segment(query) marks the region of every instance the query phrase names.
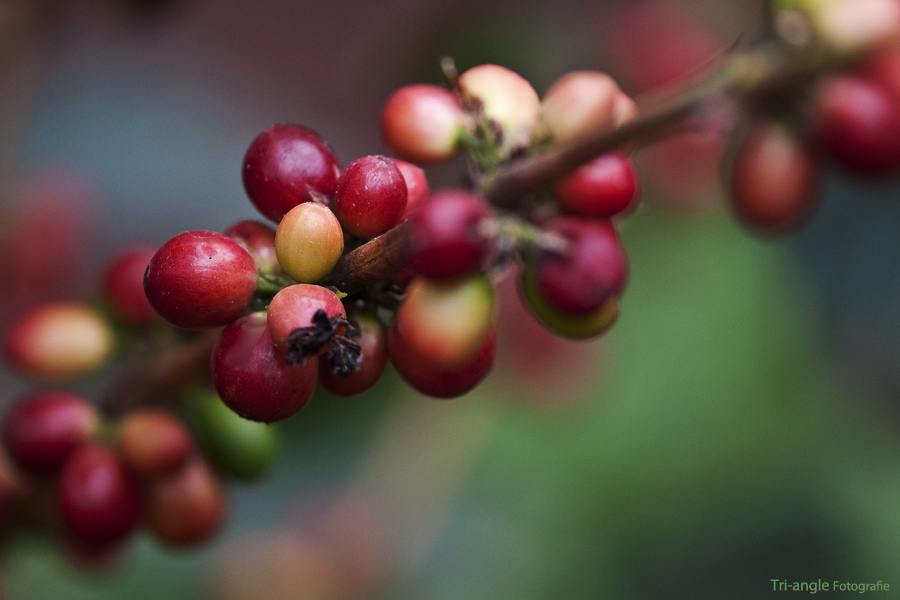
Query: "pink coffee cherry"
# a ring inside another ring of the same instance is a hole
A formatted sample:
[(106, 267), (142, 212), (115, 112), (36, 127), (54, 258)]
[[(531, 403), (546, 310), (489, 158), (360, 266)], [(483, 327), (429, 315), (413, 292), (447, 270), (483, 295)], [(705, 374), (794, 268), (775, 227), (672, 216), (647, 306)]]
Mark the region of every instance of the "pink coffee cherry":
[(475, 194), (456, 189), (443, 189), (435, 192), (408, 216), (408, 229), (409, 267), (412, 272), (432, 279), (445, 280), (462, 277), (480, 268), (491, 252), (491, 241), (481, 229), (483, 223), (492, 217), (492, 210), (485, 201)]
[[(314, 315), (321, 310), (329, 318), (335, 317), (346, 318), (346, 312), (343, 304), (335, 293), (324, 287), (311, 284), (296, 284), (285, 288), (276, 293), (269, 305), (267, 316), (268, 328), (276, 348), (281, 352), (285, 352), (290, 344), (291, 333), (296, 329), (314, 326)], [(331, 344), (325, 344), (318, 350), (317, 355), (331, 348)], [(342, 333), (344, 328), (340, 328), (337, 333)]]
[(96, 310), (87, 305), (74, 302), (58, 302), (38, 305), (13, 320), (4, 340), (4, 350), (9, 363), (19, 371), (33, 377), (56, 379), (80, 376), (97, 370), (109, 360), (114, 349), (115, 340), (111, 326)]
[(527, 145), (534, 137), (540, 122), (541, 110), (541, 101), (530, 82), (519, 74), (503, 66), (492, 64), (483, 64), (471, 68), (460, 74), (457, 83), (464, 102), (473, 105), (482, 116), (495, 122), (503, 131), (503, 146), (508, 150)]
[(421, 165), (433, 164), (447, 160), (459, 154), (462, 149), (460, 138), (466, 127), (467, 116), (457, 97), (448, 90), (434, 85), (424, 84), (415, 84), (399, 88), (389, 97), (382, 110), (380, 128), (383, 141), (391, 153), (404, 160)]
[(253, 259), (246, 249), (225, 234), (201, 230), (181, 233), (168, 241), (158, 250), (149, 263), (144, 280), (145, 292), (152, 305), (170, 323), (183, 328), (217, 327), (231, 322), (246, 312), (256, 290), (258, 272)]
[(793, 231), (808, 219), (816, 206), (819, 178), (819, 161), (800, 139), (783, 125), (776, 123), (760, 122), (752, 124), (741, 140), (731, 166), (731, 194), (733, 210), (742, 223), (753, 230), (764, 233), (780, 233)]
[(543, 133), (558, 142), (569, 141), (591, 135), (610, 127), (614, 121), (614, 111), (617, 105), (618, 86), (613, 78), (604, 73), (596, 71), (575, 71), (566, 74), (553, 83), (542, 99), (541, 118)]
[(49, 389), (33, 391), (16, 400), (3, 419), (2, 442), (17, 466), (32, 474), (45, 475), (57, 472), (74, 452), (92, 440), (100, 425), (100, 416), (97, 408), (81, 395), (64, 390)]
[(341, 168), (335, 153), (324, 139), (316, 132), (301, 125), (288, 123), (273, 125), (258, 135), (251, 143), (244, 157), (243, 170), (243, 183), (250, 200), (263, 215), (277, 223), (290, 209), (299, 204), (313, 200), (314, 193), (330, 196), (334, 194)]
[(421, 393), (436, 398), (446, 399), (460, 396), (472, 390), (489, 374), (493, 367), (496, 348), (496, 342), (493, 327), (489, 332), (480, 348), (470, 360), (463, 364), (450, 369), (444, 369), (433, 366), (421, 360), (417, 354), (412, 350), (394, 322), (388, 329), (387, 342), (389, 358), (399, 374), (409, 385)]
[(294, 414), (304, 407), (311, 397), (317, 384), (318, 361), (316, 357), (309, 358), (303, 364), (289, 365), (281, 353), (277, 352), (268, 327), (265, 313), (258, 312), (245, 315), (227, 326), (223, 331), (213, 351), (211, 374), (214, 387), (224, 404), (239, 415), (249, 420), (269, 423), (282, 420)]
[(554, 184), (553, 191), (560, 206), (565, 212), (586, 217), (599, 218), (608, 218), (627, 212), (637, 200), (639, 187), (638, 179), (633, 165), (628, 158), (616, 151), (599, 156), (582, 166), (576, 169)]
[(406, 210), (407, 202), (407, 188), (403, 175), (391, 159), (378, 155), (359, 157), (346, 166), (339, 179), (334, 201), (334, 211), (344, 230), (353, 235), (364, 238), (376, 237), (399, 224)]

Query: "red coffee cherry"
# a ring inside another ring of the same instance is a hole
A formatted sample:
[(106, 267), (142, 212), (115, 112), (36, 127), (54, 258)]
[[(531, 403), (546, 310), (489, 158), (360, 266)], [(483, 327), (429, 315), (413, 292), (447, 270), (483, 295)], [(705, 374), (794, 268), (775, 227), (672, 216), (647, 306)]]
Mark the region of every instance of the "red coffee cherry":
[(900, 102), (892, 94), (872, 80), (853, 75), (834, 75), (824, 79), (817, 91), (813, 129), (813, 139), (823, 151), (849, 171), (862, 175), (886, 175), (900, 168)]
[(493, 366), (496, 347), (493, 328), (487, 335), (481, 347), (471, 359), (464, 364), (451, 369), (443, 369), (432, 366), (423, 361), (419, 357), (409, 346), (398, 329), (394, 320), (388, 329), (387, 344), (389, 358), (399, 374), (409, 385), (421, 393), (432, 397), (446, 399), (460, 396), (474, 389), (490, 372)]
[(559, 337), (575, 340), (583, 340), (598, 337), (610, 329), (617, 319), (619, 314), (619, 298), (613, 294), (597, 308), (586, 314), (572, 314), (561, 310), (542, 297), (536, 288), (530, 269), (523, 269), (519, 289), (520, 298), (542, 326), (547, 330)]
[(346, 231), (355, 236), (366, 238), (378, 236), (397, 225), (401, 221), (407, 206), (407, 192), (406, 183), (399, 169), (388, 157), (377, 155), (359, 157), (349, 164), (341, 173), (335, 194), (334, 211)]
[(391, 159), (402, 175), (406, 184), (407, 192), (407, 202), (405, 212), (406, 216), (417, 206), (428, 197), (430, 190), (429, 185), (425, 171), (421, 168), (411, 163), (397, 159)]
[(191, 432), (180, 418), (166, 410), (154, 408), (143, 408), (130, 413), (119, 423), (116, 449), (124, 465), (132, 472), (143, 477), (153, 477), (172, 472), (182, 465), (195, 446)]
[(393, 155), (416, 164), (433, 164), (456, 156), (462, 149), (460, 138), (465, 128), (467, 116), (456, 96), (444, 88), (426, 84), (415, 84), (399, 88), (388, 99), (382, 110), (380, 128), (383, 141)]
[(566, 249), (536, 249), (526, 261), (526, 269), (531, 269), (536, 292), (545, 300), (558, 310), (573, 315), (586, 315), (597, 310), (612, 296), (620, 297), (627, 279), (627, 262), (614, 225), (609, 221), (599, 221), (570, 216), (560, 216), (545, 224), (545, 231), (559, 238), (566, 245)]
[(198, 455), (193, 455), (173, 473), (147, 481), (142, 498), (145, 509), (145, 523), (152, 536), (163, 545), (172, 548), (187, 548), (206, 542), (222, 528), (226, 514), (226, 496), (221, 484), (204, 459)]
[(148, 300), (143, 285), (144, 275), (148, 265), (157, 249), (149, 247), (134, 247), (122, 252), (108, 265), (101, 282), (101, 293), (112, 314), (126, 326), (139, 328), (148, 326), (158, 321), (160, 317)]
[(409, 267), (412, 272), (432, 279), (441, 280), (460, 278), (480, 268), (488, 257), (491, 249), (490, 240), (480, 228), (493, 214), (489, 206), (477, 195), (460, 190), (444, 189), (435, 192), (408, 216), (408, 229)]
[(275, 248), (275, 228), (260, 221), (249, 219), (245, 219), (232, 224), (224, 231), (225, 235), (233, 239), (245, 248), (253, 259), (260, 275), (276, 276), (281, 275), (283, 271), (277, 259)]
[(317, 384), (318, 364), (316, 356), (308, 359), (303, 364), (289, 365), (281, 354), (276, 351), (266, 321), (265, 313), (251, 313), (229, 324), (223, 331), (213, 351), (211, 372), (213, 384), (222, 401), (237, 414), (249, 420), (269, 423), (287, 418), (302, 409), (311, 397)]
[(258, 275), (256, 266), (250, 254), (234, 240), (220, 233), (200, 230), (184, 232), (167, 241), (153, 256), (145, 273), (144, 286), (147, 297), (161, 316), (174, 325), (185, 328), (217, 327), (231, 322), (246, 312), (256, 290)]
[(355, 314), (351, 320), (358, 328), (360, 333), (357, 341), (361, 348), (360, 358), (356, 369), (348, 375), (344, 376), (336, 373), (330, 361), (324, 358), (319, 359), (319, 381), (323, 388), (333, 394), (344, 397), (358, 395), (372, 388), (379, 380), (384, 371), (387, 364), (386, 328), (376, 315)]
[(11, 325), (4, 340), (4, 350), (10, 364), (23, 373), (33, 377), (57, 379), (80, 376), (95, 371), (106, 363), (111, 356), (115, 341), (111, 326), (96, 310), (87, 305), (73, 302), (60, 302), (38, 305), (16, 318)]
[(122, 541), (134, 531), (142, 515), (139, 488), (134, 478), (122, 465), (113, 451), (107, 447), (91, 444), (81, 448), (66, 462), (60, 475), (57, 499), (63, 522), (79, 544), (90, 547), (103, 547)]
[(8, 411), (3, 420), (3, 442), (15, 464), (32, 474), (45, 475), (57, 472), (75, 451), (89, 442), (97, 432), (100, 422), (99, 411), (87, 399), (75, 393), (61, 390), (37, 390), (29, 393), (17, 400)]
[(573, 171), (554, 184), (553, 192), (561, 208), (566, 212), (577, 215), (595, 218), (609, 218), (626, 212), (632, 207), (638, 196), (638, 179), (633, 165), (629, 159), (620, 153), (614, 152), (601, 155)]
[(311, 202), (299, 205), (291, 209), (283, 218), (277, 229), (274, 242), (277, 259), (286, 274), (296, 281), (302, 283), (315, 283), (329, 274), (342, 255), (344, 244), (343, 232), (339, 221), (333, 212), (325, 206)]
[(780, 233), (794, 230), (808, 219), (815, 206), (819, 175), (818, 160), (796, 135), (778, 123), (760, 122), (752, 125), (741, 140), (731, 166), (732, 207), (740, 221), (753, 230), (766, 233)]
[(251, 143), (244, 158), (243, 169), (243, 183), (250, 200), (263, 215), (275, 222), (279, 222), (290, 209), (299, 204), (312, 200), (311, 192), (331, 197), (335, 192), (341, 169), (337, 158), (332, 149), (318, 133), (304, 126), (289, 123), (273, 125), (258, 135)]

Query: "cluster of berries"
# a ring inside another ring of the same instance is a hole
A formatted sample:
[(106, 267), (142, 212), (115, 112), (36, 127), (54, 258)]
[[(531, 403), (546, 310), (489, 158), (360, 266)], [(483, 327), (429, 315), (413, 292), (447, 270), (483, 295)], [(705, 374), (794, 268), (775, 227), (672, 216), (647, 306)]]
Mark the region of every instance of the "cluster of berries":
[[(182, 328), (225, 327), (212, 354), (212, 382), (225, 404), (247, 419), (270, 423), (291, 416), (307, 403), (319, 383), (334, 394), (355, 395), (374, 386), (389, 361), (410, 385), (426, 395), (448, 399), (468, 392), (490, 372), (495, 354), (493, 278), (512, 266), (519, 270), (524, 300), (550, 329), (571, 338), (598, 336), (613, 323), (627, 276), (627, 262), (612, 218), (627, 212), (637, 198), (637, 179), (626, 148), (604, 154), (560, 179), (547, 194), (530, 196), (509, 208), (488, 204), (479, 186), (498, 167), (533, 148), (550, 143), (560, 144), (619, 124), (636, 116), (636, 107), (607, 74), (575, 71), (560, 79), (541, 100), (527, 80), (502, 66), (481, 64), (454, 78), (452, 91), (435, 85), (412, 85), (397, 90), (384, 105), (381, 133), (393, 157), (365, 155), (342, 168), (331, 146), (316, 132), (297, 124), (276, 124), (254, 138), (244, 158), (243, 181), (251, 202), (278, 227), (254, 220), (239, 221), (224, 232), (187, 231), (167, 241), (150, 259), (143, 285), (152, 306), (168, 321)], [(380, 248), (393, 236), (399, 258), (350, 290), (334, 273), (339, 262), (373, 244)], [(422, 167), (450, 159), (467, 150), (472, 160), (467, 187), (431, 190)]]
[[(733, 211), (751, 230), (772, 234), (791, 232), (803, 224), (815, 209), (823, 163), (829, 161), (854, 177), (882, 178), (900, 171), (900, 5), (892, 0), (829, 0), (822, 2), (779, 0), (773, 4), (772, 56), (792, 64), (812, 66), (811, 76), (799, 78), (786, 90), (780, 88), (774, 96), (750, 96), (744, 122), (737, 128), (729, 172)], [(818, 63), (825, 67), (819, 71), (814, 68)]]

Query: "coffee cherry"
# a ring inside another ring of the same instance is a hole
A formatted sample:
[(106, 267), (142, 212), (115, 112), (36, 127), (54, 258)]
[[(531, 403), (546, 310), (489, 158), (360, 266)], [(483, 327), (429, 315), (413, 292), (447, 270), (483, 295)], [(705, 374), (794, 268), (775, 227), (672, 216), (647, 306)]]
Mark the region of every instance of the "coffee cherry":
[(235, 222), (224, 231), (225, 235), (233, 239), (245, 248), (253, 259), (259, 274), (265, 276), (276, 276), (281, 275), (283, 271), (277, 259), (275, 248), (275, 230), (271, 225), (255, 220), (248, 219)]
[(529, 270), (524, 268), (519, 287), (519, 293), (522, 300), (534, 316), (547, 330), (560, 337), (575, 340), (583, 340), (597, 337), (609, 330), (618, 318), (619, 310), (619, 298), (613, 294), (597, 308), (591, 312), (583, 314), (573, 314), (562, 311), (542, 297), (536, 287)]
[(160, 317), (148, 300), (143, 285), (144, 275), (148, 265), (156, 250), (150, 247), (134, 247), (120, 253), (108, 266), (101, 280), (101, 292), (107, 306), (118, 321), (129, 327), (142, 328), (159, 321)]
[(460, 190), (444, 189), (434, 193), (417, 209), (410, 214), (408, 220), (408, 230), (409, 267), (413, 272), (432, 279), (445, 280), (462, 277), (480, 268), (488, 256), (491, 249), (490, 241), (479, 227), (493, 215), (490, 207), (477, 195)]
[(286, 214), (279, 225), (275, 235), (275, 249), (277, 258), (285, 273), (297, 282), (304, 283), (315, 283), (328, 275), (341, 256), (344, 246), (343, 232), (336, 216), (325, 206), (310, 202), (295, 206)]
[(360, 157), (350, 163), (343, 171), (338, 181), (334, 204), (335, 214), (345, 230), (352, 235), (365, 238), (378, 236), (397, 225), (401, 220), (405, 212), (407, 203), (407, 190), (404, 178), (397, 166), (387, 157), (376, 155)]
[(407, 286), (405, 297), (395, 314), (395, 325), (404, 340), (406, 348), (423, 362), (443, 370), (454, 369), (467, 362), (480, 350), (487, 335), (492, 330), (494, 293), (492, 285), (485, 275), (477, 274), (464, 279), (447, 282), (437, 282), (422, 278), (416, 278)]
[(808, 218), (814, 208), (818, 183), (818, 162), (810, 151), (791, 131), (778, 123), (756, 123), (744, 134), (731, 165), (731, 180), (732, 206), (740, 221), (753, 230), (769, 233), (778, 233), (794, 230)]
[(243, 183), (250, 200), (263, 215), (275, 222), (279, 222), (287, 212), (297, 205), (314, 199), (311, 193), (332, 197), (335, 192), (341, 169), (338, 160), (330, 146), (315, 131), (303, 126), (289, 123), (273, 125), (258, 135), (251, 143), (244, 158), (243, 169)]
[(134, 531), (141, 517), (141, 505), (139, 488), (134, 478), (122, 465), (113, 451), (103, 446), (91, 444), (83, 447), (73, 454), (65, 464), (61, 473), (57, 493), (57, 500), (64, 524), (79, 543), (89, 547), (103, 547), (122, 541)]
[(258, 276), (256, 266), (250, 254), (234, 240), (220, 233), (200, 230), (184, 232), (167, 241), (152, 257), (144, 278), (144, 287), (148, 298), (156, 310), (169, 322), (183, 328), (217, 327), (232, 322), (246, 311), (255, 293)]
[(211, 372), (213, 384), (222, 401), (237, 414), (249, 420), (269, 423), (287, 418), (302, 409), (312, 396), (317, 383), (318, 363), (315, 357), (306, 360), (304, 364), (289, 365), (280, 353), (276, 352), (266, 321), (265, 313), (251, 313), (229, 324), (223, 331), (213, 351)]
[(559, 311), (573, 315), (585, 315), (596, 312), (611, 296), (620, 297), (627, 279), (627, 262), (614, 225), (608, 221), (598, 221), (569, 216), (561, 216), (553, 219), (545, 225), (546, 232), (561, 239), (568, 247), (564, 250), (537, 249), (527, 258), (525, 268), (532, 271), (527, 275), (533, 279), (537, 293)]
[(117, 444), (116, 448), (122, 462), (131, 472), (143, 477), (154, 477), (173, 472), (182, 465), (194, 448), (193, 437), (182, 420), (170, 412), (162, 409), (146, 408), (129, 413), (118, 426)]
[[(314, 317), (319, 310), (323, 311), (328, 318), (338, 317), (347, 318), (343, 304), (334, 292), (324, 287), (310, 284), (296, 284), (280, 290), (273, 298), (269, 305), (267, 319), (269, 332), (278, 351), (283, 354), (291, 345), (291, 334), (297, 329), (315, 326)], [(320, 354), (331, 348), (330, 340), (325, 339), (321, 347), (313, 353)], [(342, 333), (344, 328), (339, 328), (337, 333)]]
[(890, 173), (900, 168), (900, 103), (887, 91), (873, 81), (855, 75), (835, 75), (826, 78), (817, 90), (814, 121), (812, 127), (814, 140), (821, 149), (849, 171), (862, 175), (882, 175)]
[(71, 302), (62, 302), (38, 305), (15, 319), (6, 334), (4, 345), (6, 356), (12, 366), (29, 376), (47, 378), (63, 378), (79, 376), (96, 370), (105, 364), (112, 354), (115, 340), (111, 327), (97, 311), (87, 305)]
[(207, 541), (222, 528), (226, 512), (226, 498), (220, 482), (202, 457), (193, 455), (175, 472), (150, 480), (145, 486), (142, 498), (145, 509), (145, 524), (154, 538), (166, 547), (179, 548), (194, 546)]
[(617, 101), (618, 85), (609, 75), (595, 71), (575, 71), (565, 75), (552, 84), (542, 99), (541, 119), (543, 134), (558, 142), (570, 141), (594, 134), (611, 126), (614, 118), (613, 111)]
[(357, 368), (351, 374), (344, 376), (336, 372), (328, 359), (320, 358), (319, 363), (320, 368), (319, 381), (323, 388), (333, 394), (344, 397), (358, 395), (368, 390), (377, 383), (385, 369), (387, 362), (386, 335), (386, 328), (377, 316), (360, 313), (353, 315), (352, 321), (359, 329), (358, 341), (361, 351)]
[(16, 401), (4, 417), (2, 435), (4, 445), (15, 464), (31, 474), (45, 475), (57, 472), (75, 451), (89, 442), (97, 431), (100, 424), (99, 412), (94, 405), (78, 394), (61, 390), (38, 390), (27, 394)]
[(461, 151), (460, 138), (466, 127), (467, 116), (456, 96), (446, 89), (426, 84), (415, 84), (400, 88), (391, 95), (382, 109), (380, 128), (383, 141), (391, 153), (402, 159), (421, 165), (437, 163), (454, 157)]
[(388, 330), (387, 345), (389, 358), (399, 374), (409, 385), (421, 393), (432, 397), (446, 399), (460, 396), (470, 391), (488, 375), (493, 366), (496, 346), (494, 333), (492, 328), (475, 355), (464, 364), (451, 369), (441, 369), (425, 363), (409, 346), (393, 321)]
[(508, 149), (525, 146), (530, 142), (540, 121), (541, 101), (536, 91), (526, 79), (510, 69), (494, 64), (483, 64), (470, 68), (458, 76), (457, 85), (465, 103), (473, 106), (480, 115), (496, 123), (503, 132), (503, 146)]
[(409, 215), (411, 211), (428, 197), (430, 190), (429, 185), (425, 171), (421, 168), (411, 163), (401, 160), (392, 158), (391, 160), (401, 173), (406, 184), (407, 194), (407, 203), (404, 215)]
[(233, 478), (244, 481), (256, 480), (266, 473), (271, 467), (276, 457), (278, 442), (278, 430), (276, 426), (248, 420), (239, 416), (224, 404), (214, 390), (203, 390), (190, 397), (187, 406), (205, 455), (218, 470)]
[(553, 191), (560, 206), (565, 212), (586, 217), (599, 218), (608, 218), (629, 211), (638, 196), (638, 179), (633, 165), (629, 159), (616, 151), (599, 156), (575, 170), (554, 184)]

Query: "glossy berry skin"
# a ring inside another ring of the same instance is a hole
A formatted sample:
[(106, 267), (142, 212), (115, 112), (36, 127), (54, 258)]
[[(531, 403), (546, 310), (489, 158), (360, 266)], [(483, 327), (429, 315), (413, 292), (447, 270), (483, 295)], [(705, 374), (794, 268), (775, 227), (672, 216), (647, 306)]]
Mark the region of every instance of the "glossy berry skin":
[(361, 347), (361, 352), (358, 368), (348, 376), (343, 376), (335, 373), (329, 360), (323, 357), (319, 359), (320, 370), (319, 375), (319, 382), (324, 389), (335, 395), (345, 397), (358, 395), (368, 390), (376, 384), (382, 376), (387, 364), (386, 327), (376, 316), (358, 314), (353, 317), (353, 321), (359, 329), (360, 334), (357, 340)]
[(146, 483), (142, 497), (145, 510), (145, 523), (152, 536), (164, 546), (172, 548), (184, 548), (198, 545), (210, 539), (221, 529), (226, 515), (226, 498), (221, 484), (205, 460), (198, 455), (192, 455), (178, 470), (165, 476), (154, 479)]
[(569, 247), (563, 252), (537, 249), (526, 262), (526, 269), (533, 269), (529, 275), (535, 281), (535, 288), (542, 297), (559, 311), (573, 315), (585, 315), (593, 312), (603, 305), (609, 297), (621, 295), (627, 279), (627, 262), (614, 225), (609, 221), (600, 221), (569, 216), (560, 216), (545, 224), (545, 231), (564, 240)]
[(638, 196), (638, 179), (633, 165), (629, 159), (620, 153), (614, 152), (601, 155), (575, 170), (554, 184), (553, 191), (559, 205), (565, 212), (586, 217), (599, 218), (609, 218), (626, 212), (633, 206)]
[(40, 475), (56, 473), (76, 450), (90, 442), (99, 427), (100, 417), (96, 407), (81, 395), (61, 390), (38, 390), (27, 394), (16, 401), (4, 417), (2, 433), (4, 446), (15, 463), (29, 473)]
[(149, 263), (144, 279), (144, 289), (152, 305), (170, 323), (183, 328), (201, 328), (222, 326), (236, 319), (246, 311), (255, 293), (258, 275), (253, 258), (242, 246), (229, 237), (217, 232), (199, 230), (184, 232), (172, 238), (160, 247)]
[(56, 379), (80, 376), (94, 371), (106, 364), (114, 348), (115, 339), (111, 326), (96, 310), (87, 305), (74, 302), (55, 302), (35, 306), (15, 319), (6, 333), (4, 344), (6, 357), (11, 365), (21, 372), (33, 377)]
[(156, 408), (143, 408), (130, 413), (119, 423), (116, 449), (124, 465), (132, 472), (143, 477), (154, 477), (173, 472), (183, 464), (188, 456), (195, 448), (192, 434), (182, 420), (169, 411)]
[(818, 91), (813, 128), (813, 139), (824, 152), (849, 171), (862, 175), (886, 175), (900, 168), (900, 102), (888, 91), (873, 81), (866, 78), (850, 75), (828, 77), (821, 85)]
[(106, 447), (92, 444), (79, 449), (66, 463), (61, 472), (57, 492), (57, 500), (64, 524), (77, 541), (88, 547), (104, 547), (124, 540), (137, 526), (142, 514), (139, 488), (135, 479), (122, 465), (113, 451)]
[(472, 390), (488, 375), (493, 367), (496, 344), (493, 328), (487, 335), (481, 347), (471, 359), (464, 364), (452, 369), (441, 369), (424, 363), (409, 347), (406, 341), (393, 321), (388, 330), (387, 343), (389, 358), (399, 374), (409, 385), (421, 393), (436, 398), (447, 399), (460, 396)]
[(118, 321), (129, 327), (142, 328), (159, 321), (159, 316), (148, 300), (143, 285), (143, 280), (147, 267), (157, 248), (147, 247), (133, 247), (121, 253), (110, 263), (102, 277), (101, 284), (101, 293), (108, 307)]
[(302, 283), (315, 283), (328, 275), (341, 256), (344, 246), (343, 232), (339, 221), (332, 211), (323, 205), (310, 202), (298, 205), (289, 211), (283, 218), (276, 231), (274, 244), (277, 258), (284, 272), (295, 281)]
[(211, 372), (213, 384), (222, 401), (237, 414), (249, 420), (270, 423), (284, 419), (298, 412), (309, 401), (317, 385), (318, 362), (316, 357), (308, 359), (301, 365), (289, 365), (276, 350), (268, 329), (265, 313), (251, 313), (235, 321), (224, 329), (213, 351)]
[(479, 196), (462, 190), (444, 189), (435, 192), (408, 216), (408, 228), (409, 269), (414, 273), (436, 280), (448, 280), (462, 277), (480, 268), (488, 257), (491, 249), (490, 241), (480, 229), (481, 225), (493, 216), (491, 209)]
[(457, 97), (447, 89), (427, 84), (414, 84), (399, 88), (389, 97), (382, 110), (380, 128), (382, 139), (391, 153), (402, 159), (420, 165), (434, 164), (456, 156), (461, 150), (460, 137), (465, 128), (466, 114)]
[(377, 155), (359, 157), (346, 167), (339, 178), (334, 200), (334, 212), (347, 232), (358, 237), (367, 238), (378, 236), (397, 225), (401, 220), (405, 212), (407, 203), (407, 192), (406, 183), (400, 171), (388, 157)]
[(732, 208), (741, 222), (753, 231), (770, 234), (791, 232), (807, 221), (815, 206), (818, 188), (819, 172), (818, 160), (799, 138), (785, 127), (775, 123), (757, 123), (752, 125), (739, 144), (732, 163), (730, 174)]
[[(296, 329), (313, 325), (313, 317), (317, 311), (323, 310), (328, 317), (346, 317), (344, 305), (334, 292), (324, 287), (310, 284), (296, 284), (280, 290), (273, 298), (269, 305), (267, 319), (269, 332), (276, 347), (282, 352), (287, 348), (289, 335)], [(324, 346), (320, 352), (326, 351), (330, 346)]]
[(247, 250), (253, 259), (260, 275), (277, 276), (283, 273), (281, 266), (278, 262), (275, 250), (275, 228), (266, 223), (251, 219), (245, 219), (232, 224), (224, 231), (225, 235), (235, 240)]
[(479, 273), (466, 278), (447, 282), (438, 282), (424, 278), (416, 278), (407, 286), (405, 297), (396, 312), (394, 320), (407, 348), (424, 363), (445, 370), (453, 369), (468, 362), (480, 349), (486, 337), (493, 328), (494, 290), (487, 276)]
[(333, 151), (319, 134), (304, 126), (288, 123), (273, 125), (258, 135), (251, 143), (244, 157), (243, 170), (243, 183), (250, 200), (265, 217), (277, 223), (293, 206), (313, 200), (309, 190), (329, 197), (334, 194), (341, 169), (337, 158)]

